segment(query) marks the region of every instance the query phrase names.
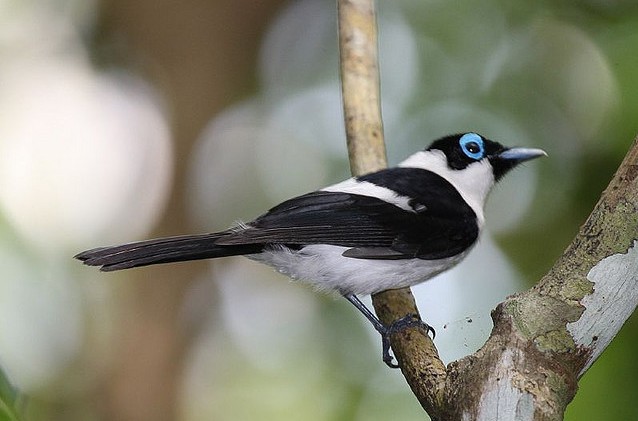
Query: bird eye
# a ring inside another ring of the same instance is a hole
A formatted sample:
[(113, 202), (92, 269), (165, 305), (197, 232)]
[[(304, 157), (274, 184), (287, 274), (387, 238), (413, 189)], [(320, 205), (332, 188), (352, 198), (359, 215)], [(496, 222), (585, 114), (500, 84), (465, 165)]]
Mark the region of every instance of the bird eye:
[(467, 133), (462, 136), (459, 140), (459, 144), (464, 154), (470, 158), (478, 160), (482, 159), (484, 156), (484, 147), (483, 140), (478, 134), (472, 133)]
[(469, 152), (473, 154), (479, 153), (480, 151), (480, 147), (478, 143), (476, 142), (470, 142), (465, 145), (465, 149)]

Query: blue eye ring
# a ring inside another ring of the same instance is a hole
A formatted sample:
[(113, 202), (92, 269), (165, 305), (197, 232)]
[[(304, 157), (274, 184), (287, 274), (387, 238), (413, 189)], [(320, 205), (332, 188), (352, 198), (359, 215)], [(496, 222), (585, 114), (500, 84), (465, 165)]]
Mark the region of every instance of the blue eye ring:
[(459, 140), (459, 144), (464, 154), (468, 157), (477, 160), (483, 159), (485, 155), (484, 144), (483, 139), (478, 134), (474, 133), (465, 133)]

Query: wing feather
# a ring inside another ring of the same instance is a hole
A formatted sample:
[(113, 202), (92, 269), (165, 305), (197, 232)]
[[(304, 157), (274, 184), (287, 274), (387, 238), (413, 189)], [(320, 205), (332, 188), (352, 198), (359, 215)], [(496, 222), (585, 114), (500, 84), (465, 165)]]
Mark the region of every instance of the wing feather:
[[(439, 176), (426, 171), (429, 175), (421, 179), (422, 185), (419, 189), (411, 185), (406, 195), (418, 205), (414, 211), (410, 211), (375, 197), (349, 193), (318, 191), (294, 198), (284, 202), (248, 224), (246, 228), (225, 235), (215, 242), (219, 245), (260, 244), (282, 244), (296, 246), (315, 244), (329, 244), (350, 248), (343, 255), (354, 258), (392, 259), (409, 258), (439, 259), (452, 256), (464, 250), (473, 244), (478, 236), (478, 229), (475, 214), (451, 185)], [(385, 177), (394, 180), (391, 174), (380, 172)], [(396, 190), (402, 186), (391, 186)]]

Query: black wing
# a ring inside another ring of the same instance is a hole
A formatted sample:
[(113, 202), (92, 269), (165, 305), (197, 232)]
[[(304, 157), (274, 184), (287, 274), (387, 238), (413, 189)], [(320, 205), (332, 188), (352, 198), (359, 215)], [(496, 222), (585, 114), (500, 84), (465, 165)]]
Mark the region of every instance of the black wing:
[(346, 193), (315, 192), (286, 201), (255, 220), (245, 228), (201, 235), (163, 238), (85, 251), (75, 257), (89, 265), (102, 266), (102, 270), (116, 270), (161, 263), (258, 253), (271, 244), (283, 244), (294, 248), (311, 244), (329, 244), (348, 247), (343, 256), (355, 258), (380, 259), (399, 259), (410, 258), (437, 259), (453, 256), (465, 250), (475, 242), (479, 231), (475, 214), (454, 188), (442, 178), (428, 171), (415, 169), (395, 168), (360, 177), (359, 181), (371, 183), (392, 189), (402, 196), (410, 198), (411, 210), (406, 210), (378, 198)]
[(359, 181), (367, 181), (396, 191), (399, 195), (409, 197), (412, 210), (406, 210), (378, 198), (348, 193), (317, 191), (285, 201), (249, 224), (247, 228), (225, 235), (216, 241), (216, 245), (265, 244), (283, 244), (291, 246), (300, 246), (312, 244), (327, 244), (350, 247), (343, 255), (355, 258), (397, 259), (408, 258), (438, 259), (453, 256), (466, 249), (476, 241), (479, 231), (475, 214), (452, 185), (438, 175), (425, 170), (410, 168), (393, 168), (360, 177)]

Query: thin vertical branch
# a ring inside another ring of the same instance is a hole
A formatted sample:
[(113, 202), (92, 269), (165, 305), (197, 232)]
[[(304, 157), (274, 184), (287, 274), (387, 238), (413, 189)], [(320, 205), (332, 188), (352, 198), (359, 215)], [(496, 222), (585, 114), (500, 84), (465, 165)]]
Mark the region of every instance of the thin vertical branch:
[(351, 171), (355, 176), (375, 171), (386, 167), (387, 163), (381, 114), (380, 99), (376, 19), (374, 0), (338, 0), (338, 16), (340, 59), (340, 70), (346, 132)]
[[(387, 167), (381, 115), (376, 16), (374, 0), (338, 0), (338, 14), (341, 80), (346, 132), (351, 170), (355, 176)], [(424, 408), (431, 415), (435, 414), (443, 399), (443, 390), (446, 378), (446, 370), (433, 343), (422, 328), (411, 328), (394, 335), (391, 339), (393, 351), (410, 386)], [(376, 312), (383, 323), (387, 325), (409, 314), (420, 317), (413, 297), (409, 288), (376, 293), (372, 298)]]

